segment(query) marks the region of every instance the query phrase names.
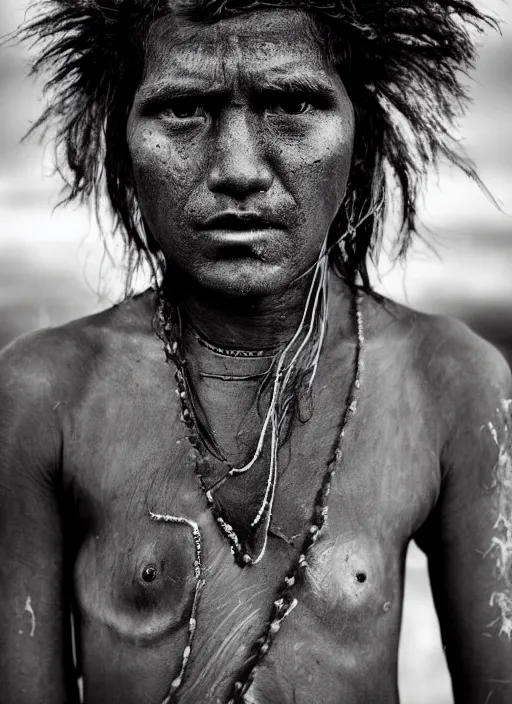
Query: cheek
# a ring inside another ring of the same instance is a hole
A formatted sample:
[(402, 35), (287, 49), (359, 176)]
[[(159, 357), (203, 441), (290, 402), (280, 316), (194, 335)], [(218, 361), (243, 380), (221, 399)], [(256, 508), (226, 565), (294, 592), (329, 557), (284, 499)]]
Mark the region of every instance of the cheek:
[[(283, 180), (287, 181), (291, 191), (309, 221), (325, 220), (334, 217), (342, 202), (351, 166), (354, 134), (352, 121), (335, 116), (329, 120), (323, 120), (316, 125), (306, 126), (302, 135), (296, 135), (295, 147), (283, 140)], [(296, 147), (300, 143), (300, 150)]]
[(331, 210), (337, 211), (343, 198), (351, 166), (353, 146), (353, 132), (352, 125), (337, 120), (333, 120), (317, 135), (316, 144), (313, 154), (312, 171), (316, 185), (319, 191), (318, 195), (322, 200), (324, 206)]
[(325, 158), (322, 164), (324, 172), (324, 179), (335, 189), (337, 194), (343, 196), (350, 172), (352, 160), (354, 137), (354, 133), (352, 125), (343, 125), (338, 129), (332, 127), (329, 133), (325, 136), (323, 157)]
[(190, 150), (180, 150), (158, 129), (149, 125), (132, 125), (128, 125), (128, 143), (139, 204), (146, 221), (158, 231), (158, 223), (163, 217), (168, 222), (174, 222), (183, 211), (183, 207), (195, 185), (194, 176), (198, 169), (192, 164), (193, 156)]

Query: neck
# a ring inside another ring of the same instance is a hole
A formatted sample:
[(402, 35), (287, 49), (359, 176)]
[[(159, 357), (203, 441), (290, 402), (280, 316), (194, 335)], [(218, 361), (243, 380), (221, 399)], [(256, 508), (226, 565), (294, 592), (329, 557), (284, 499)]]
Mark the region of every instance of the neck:
[(188, 321), (204, 339), (220, 347), (240, 349), (257, 349), (274, 348), (286, 343), (291, 339), (302, 318), (311, 282), (310, 277), (306, 277), (295, 286), (277, 294), (251, 298), (247, 297), (235, 298), (207, 292), (188, 286), (179, 287), (180, 292), (178, 302), (183, 320)]

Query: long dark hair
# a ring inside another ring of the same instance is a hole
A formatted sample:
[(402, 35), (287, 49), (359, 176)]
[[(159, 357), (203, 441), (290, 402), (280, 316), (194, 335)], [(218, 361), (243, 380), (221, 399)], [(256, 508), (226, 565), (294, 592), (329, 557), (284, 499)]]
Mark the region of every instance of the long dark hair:
[[(257, 9), (296, 8), (310, 14), (327, 58), (338, 70), (356, 111), (356, 136), (353, 163), (345, 201), (332, 226), (329, 238), (331, 265), (351, 283), (359, 276), (369, 289), (367, 260), (378, 251), (387, 211), (392, 203), (399, 208), (401, 220), (395, 236), (396, 254), (404, 255), (417, 229), (417, 193), (427, 169), (442, 157), (478, 180), (472, 164), (461, 156), (451, 132), (468, 97), (461, 78), (473, 65), (475, 58), (475, 33), (497, 23), (467, 0), (317, 0), (185, 0), (175, 11), (186, 13), (193, 22), (210, 22)], [(137, 201), (126, 137), (126, 124), (135, 91), (142, 77), (146, 42), (152, 22), (170, 12), (170, 0), (39, 0), (33, 5), (36, 15), (17, 32), (19, 38), (31, 40), (39, 50), (31, 72), (50, 74), (46, 84), (48, 104), (32, 130), (47, 127), (55, 128), (56, 164), (67, 185), (65, 201), (93, 199), (98, 204), (106, 191), (115, 220), (115, 229), (123, 236), (132, 274), (142, 260), (149, 262), (156, 276), (166, 264), (156, 242), (143, 225)]]

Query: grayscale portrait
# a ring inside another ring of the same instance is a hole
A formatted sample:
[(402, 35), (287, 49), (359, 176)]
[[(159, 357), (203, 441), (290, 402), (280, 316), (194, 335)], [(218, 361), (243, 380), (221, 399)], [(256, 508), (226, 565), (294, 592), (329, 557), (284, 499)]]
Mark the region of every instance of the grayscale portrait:
[(0, 139), (0, 611), (0, 704), (510, 704), (512, 700), (512, 188), (511, 6), (505, 2), (460, 0), (59, 0), (2, 0), (0, 98), (5, 129)]

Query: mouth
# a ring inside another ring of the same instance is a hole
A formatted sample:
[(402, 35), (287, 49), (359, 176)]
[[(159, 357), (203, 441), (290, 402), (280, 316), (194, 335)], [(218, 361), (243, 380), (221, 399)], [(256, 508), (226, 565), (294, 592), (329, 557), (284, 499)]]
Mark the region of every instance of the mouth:
[(203, 245), (211, 258), (218, 261), (233, 260), (241, 261), (242, 259), (266, 263), (272, 258), (284, 229), (283, 224), (260, 213), (226, 211), (203, 220), (197, 228), (201, 235)]
[(256, 213), (244, 212), (226, 212), (211, 217), (202, 222), (199, 229), (209, 231), (216, 234), (226, 233), (226, 236), (246, 233), (254, 235), (263, 231), (280, 228), (280, 224), (266, 217)]

